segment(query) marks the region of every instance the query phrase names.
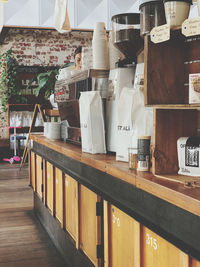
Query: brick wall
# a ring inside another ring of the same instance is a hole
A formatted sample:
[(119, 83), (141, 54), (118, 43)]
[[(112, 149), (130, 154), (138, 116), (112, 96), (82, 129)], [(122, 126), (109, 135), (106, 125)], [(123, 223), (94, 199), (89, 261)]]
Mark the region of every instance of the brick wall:
[(11, 48), (16, 56), (21, 55), (17, 62), (21, 65), (25, 65), (54, 66), (61, 66), (66, 63), (73, 60), (73, 55), (74, 51), (79, 45), (86, 46), (86, 47), (91, 46), (92, 38), (92, 32), (74, 32), (65, 34), (61, 34), (54, 30), (42, 30), (26, 29), (22, 29), (12, 28), (5, 39), (3, 44), (0, 48), (0, 54), (7, 50)]
[[(20, 55), (20, 58), (17, 59), (19, 65), (36, 66), (34, 65), (45, 66), (61, 66), (70, 61), (73, 61), (73, 54), (75, 50), (79, 45), (86, 46), (86, 47), (91, 46), (92, 36), (92, 32), (74, 32), (65, 34), (61, 34), (54, 30), (45, 30), (23, 29), (11, 28), (8, 33), (4, 41), (4, 44), (0, 46), (0, 52), (1, 54), (5, 52), (10, 49), (12, 49), (15, 55)], [(0, 140), (4, 139), (9, 137), (8, 128), (8, 121), (6, 118), (7, 114), (5, 112), (5, 120), (0, 119)]]

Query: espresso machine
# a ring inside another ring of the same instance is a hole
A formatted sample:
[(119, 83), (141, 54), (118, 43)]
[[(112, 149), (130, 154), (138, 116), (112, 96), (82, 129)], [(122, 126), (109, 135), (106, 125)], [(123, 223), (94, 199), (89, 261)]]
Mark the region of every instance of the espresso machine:
[(137, 56), (143, 49), (143, 40), (140, 36), (140, 13), (128, 13), (126, 14), (122, 14), (116, 15), (112, 17), (113, 45), (126, 57), (122, 60), (120, 60), (115, 64), (116, 68), (110, 71), (109, 79), (110, 81), (107, 100), (106, 103), (106, 134), (107, 150), (111, 152), (116, 152), (117, 122), (117, 106), (121, 91), (125, 87), (133, 88), (134, 84), (135, 71), (137, 62)]
[[(73, 76), (63, 79), (56, 81), (54, 93), (55, 99), (58, 105), (59, 112), (62, 123), (61, 131), (63, 134), (65, 140), (77, 144), (81, 145), (81, 132), (80, 123), (79, 104), (80, 92), (95, 90), (93, 91), (99, 91), (102, 98), (103, 108), (105, 117), (105, 108), (108, 89), (109, 74), (109, 70), (100, 70), (90, 69), (78, 72)], [(62, 132), (66, 130), (66, 135)]]

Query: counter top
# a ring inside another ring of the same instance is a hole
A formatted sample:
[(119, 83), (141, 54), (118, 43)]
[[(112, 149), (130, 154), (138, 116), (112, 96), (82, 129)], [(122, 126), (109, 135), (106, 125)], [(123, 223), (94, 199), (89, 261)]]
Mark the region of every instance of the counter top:
[[(138, 172), (134, 170), (129, 170), (128, 163), (121, 162), (115, 161), (115, 155), (94, 155), (82, 152), (81, 147), (61, 141), (56, 141), (45, 138), (42, 134), (31, 134), (30, 138), (34, 141), (62, 154), (75, 160), (79, 161), (100, 171), (108, 174), (132, 185), (153, 195), (190, 212), (200, 217), (200, 187), (187, 187), (181, 182), (170, 181), (170, 179), (165, 179), (157, 177), (152, 174), (148, 172)], [(180, 178), (187, 180), (187, 176), (180, 176)]]

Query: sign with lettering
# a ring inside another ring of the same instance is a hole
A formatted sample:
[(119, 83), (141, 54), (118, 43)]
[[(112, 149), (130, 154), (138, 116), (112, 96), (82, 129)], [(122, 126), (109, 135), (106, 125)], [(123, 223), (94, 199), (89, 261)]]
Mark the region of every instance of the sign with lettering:
[(160, 43), (166, 41), (170, 39), (170, 26), (167, 24), (166, 24), (156, 27), (153, 28), (150, 33), (151, 39), (152, 42), (155, 43)]
[(186, 36), (186, 37), (198, 35), (200, 34), (200, 17), (196, 17), (198, 18), (187, 19), (183, 22), (182, 27), (182, 34)]

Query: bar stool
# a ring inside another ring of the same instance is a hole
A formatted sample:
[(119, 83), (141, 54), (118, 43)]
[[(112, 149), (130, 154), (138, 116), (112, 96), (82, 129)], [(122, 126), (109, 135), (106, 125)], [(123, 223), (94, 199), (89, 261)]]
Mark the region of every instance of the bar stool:
[[(21, 135), (17, 136), (16, 134), (16, 140), (18, 144), (18, 153), (17, 153), (19, 157), (20, 155), (20, 149), (21, 143), (20, 142), (21, 140), (25, 140), (27, 138), (24, 136), (19, 136)], [(12, 135), (11, 140), (15, 140), (15, 136), (13, 136)], [(16, 154), (16, 152), (13, 153)]]

